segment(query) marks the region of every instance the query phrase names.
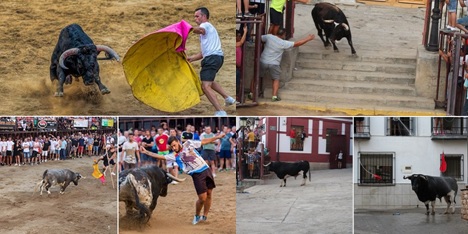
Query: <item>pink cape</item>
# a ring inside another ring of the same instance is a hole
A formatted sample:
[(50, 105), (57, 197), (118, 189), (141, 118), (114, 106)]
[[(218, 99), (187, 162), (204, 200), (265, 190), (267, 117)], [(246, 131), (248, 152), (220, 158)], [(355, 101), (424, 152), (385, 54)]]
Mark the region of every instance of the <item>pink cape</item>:
[(178, 34), (182, 37), (182, 41), (181, 45), (177, 48), (176, 49), (177, 52), (180, 52), (185, 50), (186, 41), (191, 30), (192, 30), (192, 26), (190, 24), (183, 20), (180, 21), (180, 22), (170, 25), (162, 29), (155, 31), (158, 32), (173, 32)]

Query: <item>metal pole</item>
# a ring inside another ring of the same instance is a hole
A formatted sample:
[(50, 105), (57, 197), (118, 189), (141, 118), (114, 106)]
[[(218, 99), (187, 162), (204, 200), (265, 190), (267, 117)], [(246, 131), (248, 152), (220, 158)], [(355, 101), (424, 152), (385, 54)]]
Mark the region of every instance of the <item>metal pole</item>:
[(431, 27), (429, 45), (425, 48), (429, 51), (438, 51), (438, 31), (439, 31), (438, 27), (439, 23), (439, 19), (441, 18), (439, 6), (439, 0), (435, 0), (432, 13), (433, 13), (431, 17), (432, 19)]

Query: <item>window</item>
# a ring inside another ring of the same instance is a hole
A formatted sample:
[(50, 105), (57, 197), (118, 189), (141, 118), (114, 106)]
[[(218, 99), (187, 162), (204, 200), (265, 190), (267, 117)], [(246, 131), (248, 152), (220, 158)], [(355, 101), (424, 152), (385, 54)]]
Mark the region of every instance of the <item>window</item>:
[(290, 141), (290, 150), (293, 151), (303, 151), (303, 144), (302, 133), (306, 133), (304, 131), (304, 126), (298, 126), (292, 125), (289, 133)]
[(388, 117), (387, 126), (387, 135), (390, 136), (410, 136), (414, 135), (413, 128), (413, 119), (410, 117)]
[(395, 175), (394, 166), (394, 153), (359, 153), (359, 161), (360, 165), (359, 176), (358, 180), (360, 185), (394, 185), (394, 173)]
[(446, 165), (447, 163), (447, 168), (445, 172), (440, 174), (443, 176), (452, 177), (456, 179), (456, 180), (463, 181), (464, 174), (463, 176), (464, 169), (463, 166), (464, 166), (463, 159), (463, 155), (445, 155)]
[(338, 130), (336, 129), (327, 129), (326, 132), (326, 152), (330, 152), (331, 146), (331, 139), (330, 141), (331, 135), (336, 135), (338, 134)]

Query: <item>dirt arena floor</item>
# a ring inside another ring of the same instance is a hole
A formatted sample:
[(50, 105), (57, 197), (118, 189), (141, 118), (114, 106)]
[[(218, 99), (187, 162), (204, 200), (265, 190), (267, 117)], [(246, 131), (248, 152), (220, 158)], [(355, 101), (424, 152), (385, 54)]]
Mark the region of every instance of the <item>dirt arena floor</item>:
[[(106, 185), (102, 185), (100, 181), (91, 176), (93, 171), (92, 160), (87, 157), (80, 159), (61, 161), (49, 161), (40, 165), (15, 167), (4, 166), (0, 168), (0, 205), (1, 209), (0, 216), (0, 233), (4, 234), (9, 233), (20, 234), (25, 233), (29, 234), (42, 233), (96, 233), (100, 234), (117, 233), (117, 193), (110, 182), (110, 176)], [(45, 191), (41, 197), (37, 191), (33, 196), (34, 186), (41, 180), (43, 173), (46, 169), (61, 169), (66, 168), (79, 173), (87, 178), (80, 179), (78, 185), (70, 184), (63, 195), (59, 195), (59, 186), (51, 187), (49, 196)]]
[(167, 197), (159, 197), (158, 203), (148, 224), (140, 230), (135, 225), (131, 223), (124, 217), (125, 213), (125, 206), (123, 202), (119, 202), (120, 224), (120, 234), (143, 233), (161, 233), (174, 234), (178, 233), (185, 234), (196, 234), (200, 233), (207, 234), (217, 234), (222, 233), (227, 234), (236, 233), (236, 202), (235, 179), (235, 172), (218, 172), (215, 181), (217, 187), (213, 191), (213, 201), (208, 218), (207, 222), (201, 222), (196, 225), (192, 225), (193, 216), (195, 212), (195, 202), (197, 197), (191, 176), (183, 174), (179, 177), (188, 177), (185, 182), (174, 185), (169, 185)]
[[(111, 90), (111, 94), (102, 96), (98, 91), (97, 86), (85, 86), (81, 80), (64, 87), (64, 97), (60, 98), (54, 97), (57, 81), (51, 82), (49, 69), (51, 55), (57, 42), (60, 30), (71, 23), (78, 23), (96, 44), (102, 44), (110, 46), (123, 58), (127, 50), (144, 35), (184, 19), (192, 25), (196, 26), (193, 16), (194, 9), (199, 6), (206, 6), (210, 11), (210, 20), (217, 29), (221, 39), (226, 60), (216, 79), (231, 96), (235, 95), (234, 67), (235, 57), (234, 41), (235, 35), (234, 27), (235, 1), (213, 0), (189, 0), (185, 1), (171, 0), (113, 0), (97, 0), (93, 1), (81, 0), (70, 1), (50, 0), (37, 1), (21, 0), (1, 0), (0, 5), (0, 76), (2, 100), (0, 112), (6, 115), (17, 115), (34, 113), (36, 115), (93, 115), (97, 114), (114, 115), (153, 115), (168, 114), (149, 107), (135, 99), (127, 82), (121, 64), (114, 61), (100, 61), (100, 76), (104, 84)], [(214, 109), (204, 95), (201, 103), (190, 109), (174, 114), (183, 115), (213, 115)], [(187, 42), (187, 55), (198, 53), (200, 48), (198, 35), (191, 34)], [(235, 105), (225, 109), (229, 115), (235, 115)], [(198, 74), (200, 67), (200, 60), (193, 63)], [(220, 102), (224, 105), (224, 100), (218, 95)]]

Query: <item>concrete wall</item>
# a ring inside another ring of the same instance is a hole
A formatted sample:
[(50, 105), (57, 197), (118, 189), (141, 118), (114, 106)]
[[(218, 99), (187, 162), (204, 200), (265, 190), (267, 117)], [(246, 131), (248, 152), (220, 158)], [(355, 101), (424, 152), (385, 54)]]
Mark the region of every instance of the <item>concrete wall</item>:
[[(371, 137), (369, 140), (359, 139), (355, 139), (353, 163), (355, 166), (353, 170), (353, 176), (355, 199), (355, 208), (360, 209), (379, 209), (402, 208), (411, 208), (417, 205), (424, 206), (423, 202), (419, 202), (416, 195), (411, 189), (411, 185), (409, 180), (404, 180), (402, 176), (421, 173), (436, 176), (440, 176), (440, 155), (443, 151), (446, 154), (460, 154), (464, 156), (463, 160), (464, 166), (464, 179), (458, 183), (460, 189), (466, 185), (468, 172), (467, 167), (467, 156), (468, 146), (466, 140), (439, 141), (431, 140), (431, 118), (427, 117), (419, 117), (414, 121), (416, 130), (416, 136), (386, 136), (386, 124), (387, 118), (383, 117), (369, 117)], [(358, 183), (360, 165), (358, 160), (359, 153), (365, 153), (368, 152), (386, 152), (395, 154), (394, 164), (395, 177), (395, 185), (391, 186), (359, 186)], [(437, 202), (437, 207), (446, 207), (444, 203)], [(403, 169), (411, 165), (411, 170), (407, 171)], [(460, 205), (460, 198), (457, 194), (457, 204)]]
[[(415, 84), (416, 90), (418, 96), (426, 97), (434, 99), (436, 98), (437, 83), (438, 63), (439, 56), (437, 52), (430, 52), (425, 49), (423, 45), (419, 45), (417, 51), (417, 63)], [(439, 94), (439, 101), (443, 101), (445, 96), (445, 80), (446, 68), (445, 63), (442, 59), (441, 66), (441, 72)]]

